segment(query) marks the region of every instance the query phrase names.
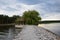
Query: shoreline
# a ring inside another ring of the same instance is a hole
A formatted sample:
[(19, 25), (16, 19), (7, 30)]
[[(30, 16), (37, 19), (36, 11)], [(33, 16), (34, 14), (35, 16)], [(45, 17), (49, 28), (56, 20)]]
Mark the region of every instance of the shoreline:
[(18, 33), (17, 38), (13, 39), (14, 40), (29, 40), (27, 39), (31, 40), (33, 39), (34, 40), (60, 40), (60, 37), (55, 34), (52, 32), (44, 28), (33, 25), (25, 25), (23, 29), (22, 29), (20, 33)]
[(60, 36), (49, 30), (42, 27), (39, 27), (51, 33), (56, 36), (58, 36), (56, 37), (60, 39)]

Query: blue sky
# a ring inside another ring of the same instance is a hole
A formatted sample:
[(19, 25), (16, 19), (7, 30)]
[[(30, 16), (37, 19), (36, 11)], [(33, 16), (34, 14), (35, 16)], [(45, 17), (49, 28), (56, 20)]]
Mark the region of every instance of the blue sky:
[(40, 13), (40, 17), (41, 16), (43, 20), (60, 20), (60, 0), (0, 0), (0, 14), (9, 15), (9, 16), (16, 15), (23, 15), (24, 10), (25, 11), (32, 10), (36, 10)]

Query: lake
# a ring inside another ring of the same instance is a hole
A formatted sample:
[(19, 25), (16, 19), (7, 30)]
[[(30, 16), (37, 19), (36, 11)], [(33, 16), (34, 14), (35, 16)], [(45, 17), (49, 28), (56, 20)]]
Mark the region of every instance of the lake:
[(15, 29), (15, 25), (5, 24), (0, 24), (0, 40), (12, 40), (14, 37)]
[(44, 28), (47, 29), (52, 32), (60, 36), (60, 23), (51, 23), (49, 24), (40, 24), (38, 25)]

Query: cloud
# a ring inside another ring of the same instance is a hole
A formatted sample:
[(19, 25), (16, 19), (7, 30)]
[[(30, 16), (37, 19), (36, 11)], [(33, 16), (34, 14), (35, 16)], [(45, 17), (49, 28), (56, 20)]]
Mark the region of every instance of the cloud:
[[(55, 19), (60, 19), (59, 16), (60, 18), (59, 14), (60, 16), (60, 0), (12, 0), (14, 1), (10, 0), (0, 0), (0, 14), (9, 15), (9, 16), (16, 15), (23, 15), (24, 10), (25, 11), (32, 10), (37, 10), (40, 14), (40, 15), (44, 21), (45, 18), (46, 20)], [(54, 16), (53, 17), (53, 15), (54, 15)]]
[(46, 14), (43, 18), (43, 20), (60, 20), (60, 13), (56, 14), (58, 13), (48, 13), (50, 14)]
[(17, 2), (26, 4), (31, 5), (37, 4), (40, 3), (40, 0), (18, 0)]
[[(28, 5), (21, 3), (16, 3), (16, 4), (4, 5), (1, 7), (0, 8), (0, 14), (9, 15), (9, 16), (16, 15), (20, 15), (21, 16), (22, 15), (24, 11), (30, 10), (34, 10), (33, 9), (35, 5)], [(29, 6), (29, 7), (28, 8), (28, 6)]]

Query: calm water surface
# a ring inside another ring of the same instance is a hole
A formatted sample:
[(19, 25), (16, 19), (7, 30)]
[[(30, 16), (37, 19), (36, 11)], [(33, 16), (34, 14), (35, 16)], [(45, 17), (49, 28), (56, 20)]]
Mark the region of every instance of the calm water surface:
[(44, 26), (41, 26), (47, 29), (60, 36), (60, 23), (52, 23), (48, 24), (41, 24)]

